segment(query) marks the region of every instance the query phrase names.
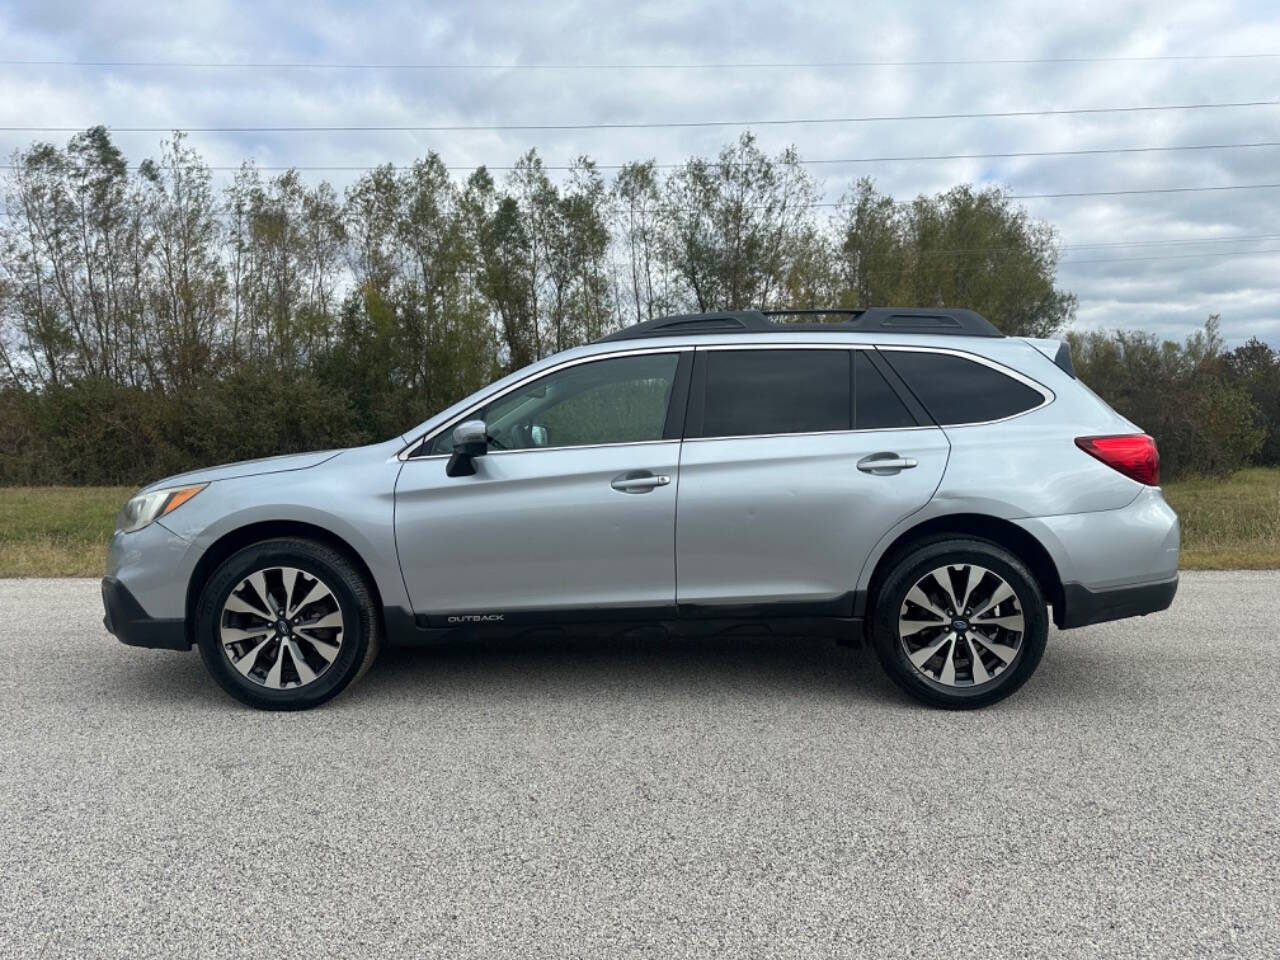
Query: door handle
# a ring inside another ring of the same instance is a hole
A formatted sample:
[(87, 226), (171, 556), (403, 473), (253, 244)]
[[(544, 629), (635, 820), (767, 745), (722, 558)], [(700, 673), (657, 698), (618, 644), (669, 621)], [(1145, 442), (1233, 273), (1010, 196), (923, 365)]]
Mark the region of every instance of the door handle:
[(666, 475), (656, 475), (632, 472), (620, 475), (611, 482), (611, 488), (626, 493), (644, 493), (656, 488), (670, 484), (671, 478)]
[(876, 453), (863, 458), (857, 463), (857, 467), (860, 471), (877, 475), (890, 475), (905, 469), (915, 468), (919, 463), (915, 458), (901, 457), (893, 453)]

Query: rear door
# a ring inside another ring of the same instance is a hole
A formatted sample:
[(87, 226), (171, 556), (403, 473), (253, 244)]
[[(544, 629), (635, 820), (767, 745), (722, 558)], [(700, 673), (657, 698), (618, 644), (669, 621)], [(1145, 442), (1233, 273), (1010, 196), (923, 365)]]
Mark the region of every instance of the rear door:
[(873, 350), (817, 345), (736, 345), (697, 348), (681, 459), (676, 524), (677, 599), (685, 615), (729, 615), (731, 606), (746, 614), (849, 615), (857, 576), (873, 545), (897, 522), (926, 504), (941, 480), (950, 448), (946, 439)]

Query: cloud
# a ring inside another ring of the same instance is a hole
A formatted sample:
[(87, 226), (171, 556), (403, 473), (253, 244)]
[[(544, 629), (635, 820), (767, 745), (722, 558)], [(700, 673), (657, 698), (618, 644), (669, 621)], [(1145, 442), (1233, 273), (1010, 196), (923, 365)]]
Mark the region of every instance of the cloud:
[[(982, 57), (1146, 56), (1280, 51), (1280, 21), (1268, 3), (1085, 2), (1047, 7), (1007, 1), (963, 8), (951, 3), (752, 5), (725, 2), (645, 4), (547, 3), (238, 4), (82, 3), (43, 0), (8, 4), (0, 14), (0, 53), (10, 58), (294, 62), (597, 63), (801, 62)], [(1251, 60), (699, 70), (472, 71), (0, 67), (0, 125), (192, 126), (689, 120), (984, 111), (1268, 99), (1280, 88), (1280, 59)], [(1280, 347), (1279, 254), (1190, 257), (1226, 250), (1223, 244), (1067, 249), (1059, 281), (1080, 297), (1079, 326), (1139, 326), (1181, 338), (1217, 311), (1229, 343), (1257, 335)], [(1280, 141), (1280, 106), (1251, 109), (756, 128), (762, 146), (774, 152), (793, 142), (805, 159)], [(407, 133), (196, 134), (191, 139), (213, 165), (235, 166), (247, 156), (264, 165), (356, 166), (408, 161), (434, 148), (452, 165), (507, 165), (532, 145), (554, 164), (586, 154), (605, 164), (650, 157), (666, 162), (715, 153), (737, 130), (688, 128), (669, 130)], [(813, 167), (831, 200), (862, 174), (902, 198), (972, 180), (1006, 184), (1017, 194), (1276, 182), (1280, 147), (1140, 154), (941, 161)], [(1279, 234), (1280, 190), (1027, 200), (1028, 211), (1053, 223), (1066, 244)], [(159, 135), (119, 134), (117, 140), (134, 161), (155, 153)], [(1280, 250), (1280, 240), (1230, 244), (1232, 251)], [(28, 134), (2, 134), (5, 154), (30, 142)], [(310, 173), (343, 187), (355, 173)]]

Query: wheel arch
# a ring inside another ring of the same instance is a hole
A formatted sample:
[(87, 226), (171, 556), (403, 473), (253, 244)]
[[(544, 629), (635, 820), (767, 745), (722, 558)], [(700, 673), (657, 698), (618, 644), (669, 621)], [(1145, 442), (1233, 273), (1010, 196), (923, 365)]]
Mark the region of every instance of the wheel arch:
[(1008, 550), (1020, 559), (1031, 572), (1047, 602), (1052, 606), (1055, 624), (1061, 616), (1064, 604), (1064, 590), (1060, 574), (1049, 552), (1034, 535), (1008, 520), (989, 515), (967, 513), (933, 516), (898, 534), (881, 553), (875, 564), (867, 586), (864, 613), (869, 617), (881, 584), (888, 573), (905, 552), (923, 543), (951, 536), (962, 536), (989, 541)]
[(253, 522), (226, 532), (207, 548), (197, 562), (188, 583), (184, 608), (188, 634), (192, 631), (196, 606), (202, 589), (219, 565), (234, 553), (252, 544), (272, 539), (292, 537), (312, 540), (330, 547), (346, 556), (357, 568), (367, 581), (377, 608), (382, 609), (382, 599), (378, 582), (369, 565), (357, 550), (347, 540), (322, 527), (298, 520), (269, 520)]

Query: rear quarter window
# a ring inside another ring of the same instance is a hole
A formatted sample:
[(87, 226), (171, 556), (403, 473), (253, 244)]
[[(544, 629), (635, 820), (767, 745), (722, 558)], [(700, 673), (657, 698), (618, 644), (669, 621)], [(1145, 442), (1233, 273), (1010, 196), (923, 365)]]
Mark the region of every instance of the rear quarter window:
[(881, 350), (882, 354), (936, 421), (942, 426), (985, 422), (1007, 418), (1030, 410), (1045, 402), (1039, 391), (989, 366), (951, 354), (897, 350)]

